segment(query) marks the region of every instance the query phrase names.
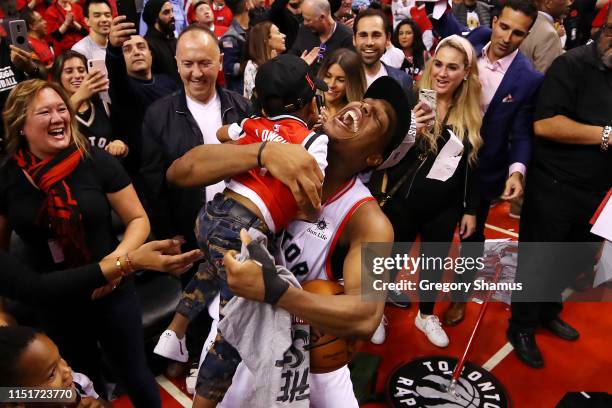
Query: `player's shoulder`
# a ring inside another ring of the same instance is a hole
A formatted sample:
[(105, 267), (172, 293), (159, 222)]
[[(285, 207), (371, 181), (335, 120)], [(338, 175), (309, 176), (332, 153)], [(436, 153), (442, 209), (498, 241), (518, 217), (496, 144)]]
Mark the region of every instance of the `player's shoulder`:
[(394, 237), (392, 224), (381, 209), (376, 200), (371, 199), (363, 202), (355, 211), (347, 223), (347, 229), (352, 237), (363, 242), (393, 242)]

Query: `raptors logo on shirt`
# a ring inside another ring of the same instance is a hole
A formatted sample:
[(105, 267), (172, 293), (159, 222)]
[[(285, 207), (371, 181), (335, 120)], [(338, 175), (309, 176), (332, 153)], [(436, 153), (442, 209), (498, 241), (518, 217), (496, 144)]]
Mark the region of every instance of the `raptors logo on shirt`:
[[(318, 279), (337, 280), (331, 270), (331, 258), (339, 238), (347, 222), (360, 205), (368, 201), (374, 200), (370, 192), (359, 179), (353, 178), (323, 204), (319, 219), (314, 223), (306, 221), (293, 221), (282, 235), (279, 261), (295, 274), (300, 282)], [(336, 275), (341, 276), (343, 271), (336, 271)]]

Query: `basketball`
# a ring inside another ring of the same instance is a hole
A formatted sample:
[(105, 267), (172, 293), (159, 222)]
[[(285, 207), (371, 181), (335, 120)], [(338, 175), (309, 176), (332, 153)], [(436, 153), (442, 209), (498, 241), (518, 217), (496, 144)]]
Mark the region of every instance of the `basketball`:
[[(310, 354), (310, 371), (313, 373), (326, 373), (338, 369), (347, 364), (358, 350), (359, 344), (358, 340), (352, 339), (340, 338), (336, 336), (324, 333), (315, 327), (310, 326), (310, 343), (308, 347)], [(336, 282), (324, 280), (313, 280), (302, 283), (302, 288), (307, 291), (313, 293), (327, 295), (335, 295), (344, 294), (344, 287)]]

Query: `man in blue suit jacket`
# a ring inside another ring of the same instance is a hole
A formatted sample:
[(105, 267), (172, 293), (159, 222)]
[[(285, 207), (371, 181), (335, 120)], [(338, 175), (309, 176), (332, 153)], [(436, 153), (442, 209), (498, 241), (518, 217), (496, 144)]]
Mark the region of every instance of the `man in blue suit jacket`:
[(412, 79), (406, 72), (389, 66), (380, 60), (386, 49), (387, 40), (390, 40), (391, 30), (388, 20), (380, 10), (376, 9), (367, 9), (360, 12), (356, 18), (353, 25), (353, 43), (362, 61), (366, 76), (368, 86), (377, 78), (383, 76), (389, 76), (397, 81), (412, 101)]
[[(435, 30), (443, 37), (455, 34), (464, 35), (473, 45), (478, 56), (478, 66), (482, 87), (481, 108), (484, 116), (481, 133), (484, 143), (479, 153), (479, 162), (480, 185), (482, 200), (477, 215), (477, 225), (476, 232), (464, 241), (484, 243), (484, 228), (491, 200), (500, 196), (507, 201), (521, 196), (523, 192), (523, 180), (530, 157), (533, 132), (533, 114), (538, 90), (544, 77), (534, 69), (531, 63), (518, 49), (530, 30), (537, 17), (537, 8), (531, 0), (507, 0), (499, 16), (493, 18), (492, 29), (482, 26), (470, 31), (459, 23), (449, 10), (444, 11), (442, 15), (437, 15), (442, 4), (437, 4), (432, 21)], [(445, 318), (447, 324), (456, 324), (463, 318), (465, 303), (452, 303)], [(480, 256), (482, 252), (482, 245), (468, 248), (467, 252), (474, 252), (462, 256)], [(467, 282), (473, 280), (473, 271), (460, 277)], [(459, 302), (467, 299), (458, 296), (455, 300)], [(522, 347), (516, 347), (519, 354)]]

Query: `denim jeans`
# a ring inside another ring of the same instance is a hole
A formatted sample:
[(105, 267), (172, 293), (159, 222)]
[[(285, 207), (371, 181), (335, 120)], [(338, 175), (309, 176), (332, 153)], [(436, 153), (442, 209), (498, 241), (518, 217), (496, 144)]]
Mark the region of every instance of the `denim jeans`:
[[(259, 219), (256, 215), (236, 201), (218, 193), (200, 212), (196, 221), (195, 233), (199, 246), (203, 250), (205, 259), (197, 273), (185, 289), (181, 300), (177, 308), (177, 312), (191, 319), (206, 307), (220, 292), (220, 302), (219, 313), (222, 320), (224, 307), (233, 296), (228, 286), (222, 258), (228, 250), (241, 251), (240, 229), (256, 228), (268, 237), (269, 246), (273, 245), (274, 237), (263, 220)], [(230, 385), (234, 374), (241, 359), (237, 351), (218, 333), (215, 343), (208, 353), (200, 368), (196, 389), (198, 394), (210, 400), (221, 401)]]

